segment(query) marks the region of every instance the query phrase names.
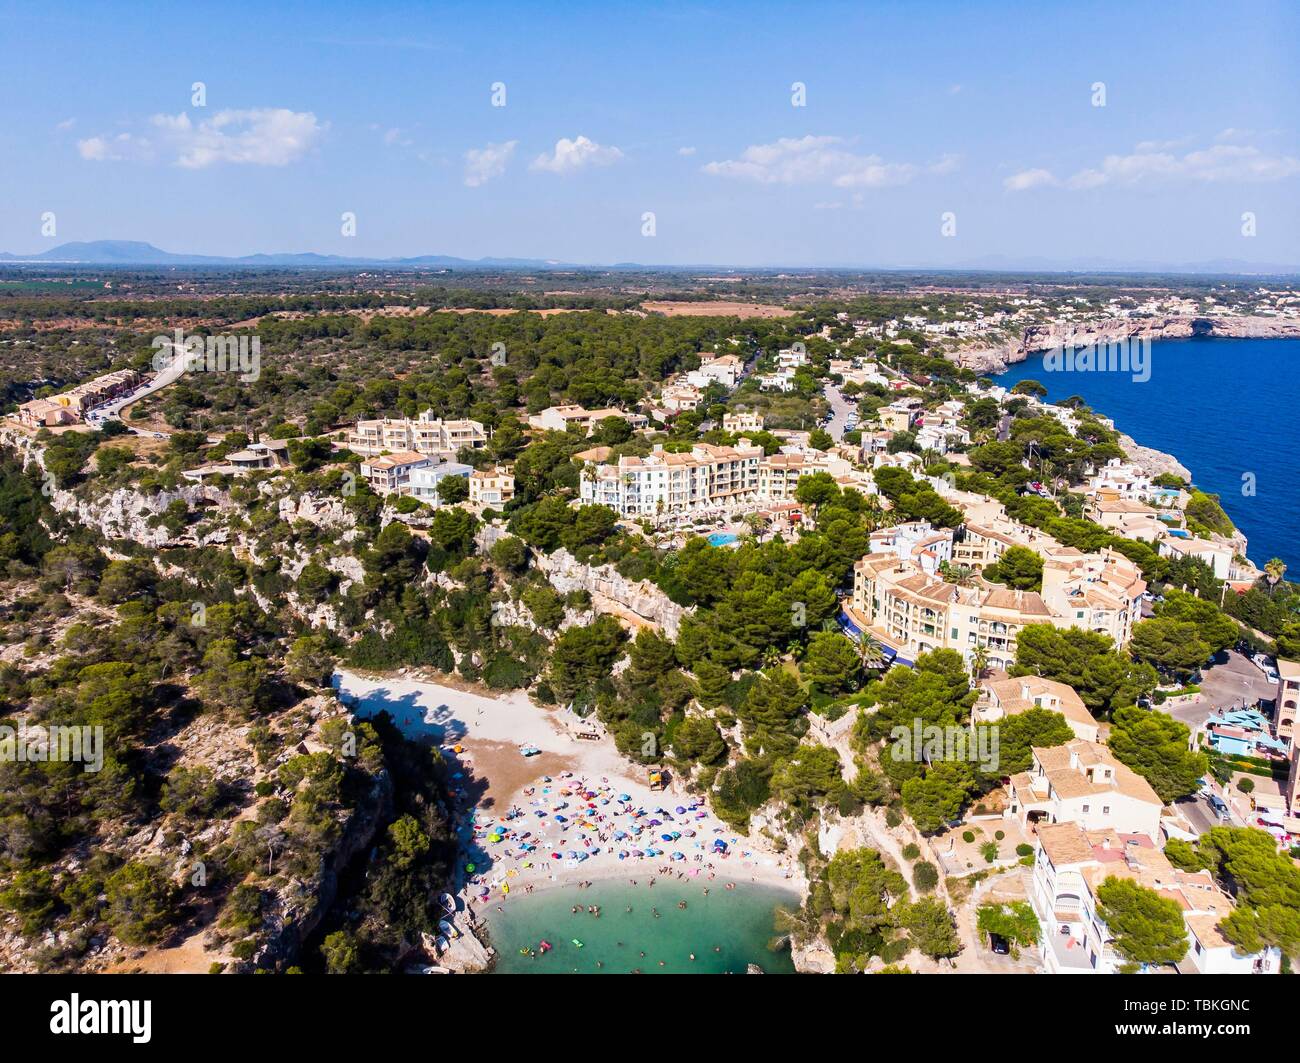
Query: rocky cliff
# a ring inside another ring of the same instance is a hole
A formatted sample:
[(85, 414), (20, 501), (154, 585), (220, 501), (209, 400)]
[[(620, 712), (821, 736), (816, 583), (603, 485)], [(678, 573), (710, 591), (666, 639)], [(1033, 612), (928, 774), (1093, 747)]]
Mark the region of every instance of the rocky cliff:
[(581, 589), (589, 592), (597, 611), (610, 613), (657, 626), (670, 638), (677, 638), (681, 618), (691, 610), (674, 602), (660, 589), (649, 581), (633, 581), (624, 577), (612, 566), (593, 567), (580, 563), (567, 550), (561, 549), (549, 555), (537, 555), (537, 567), (546, 574), (554, 587), (562, 594)]
[(1180, 339), (1195, 336), (1211, 336), (1225, 338), (1285, 338), (1300, 337), (1300, 321), (1261, 316), (1225, 315), (1199, 317), (1170, 315), (1150, 318), (1102, 318), (1085, 322), (1063, 321), (1031, 326), (1018, 338), (999, 344), (958, 348), (944, 353), (958, 364), (986, 374), (1000, 373), (1012, 364), (1026, 360), (1030, 355), (1058, 348), (1094, 344), (1121, 343), (1128, 340)]

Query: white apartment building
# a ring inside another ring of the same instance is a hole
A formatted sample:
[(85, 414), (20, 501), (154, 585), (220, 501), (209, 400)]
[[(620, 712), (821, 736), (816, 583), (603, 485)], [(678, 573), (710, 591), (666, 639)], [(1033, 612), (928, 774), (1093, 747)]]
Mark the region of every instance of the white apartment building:
[(735, 387), (743, 367), (741, 359), (735, 355), (717, 355), (701, 354), (702, 362), (700, 367), (686, 374), (686, 382), (702, 390), (712, 383), (718, 383), (729, 390)]
[(1032, 769), (1012, 776), (1009, 788), (1010, 803), (1003, 816), (1016, 819), (1025, 829), (1045, 823), (1076, 823), (1085, 830), (1113, 829), (1121, 833), (1142, 835), (1155, 841), (1159, 839), (1162, 803), (1148, 782), (1114, 758), (1107, 747), (1090, 740), (1076, 738), (1060, 747), (1034, 748)]
[(774, 373), (761, 375), (757, 378), (761, 391), (777, 391), (787, 393), (795, 390), (795, 383), (793, 370), (783, 369)]
[(667, 413), (679, 413), (684, 411), (696, 409), (703, 399), (701, 388), (692, 383), (666, 384), (662, 389), (657, 405)]
[(790, 446), (773, 455), (763, 457), (759, 464), (759, 497), (765, 500), (782, 501), (793, 499), (798, 481), (801, 477), (822, 471), (833, 477), (848, 477), (852, 472), (852, 466), (848, 461), (814, 449)]
[(1090, 743), (1098, 742), (1100, 728), (1097, 722), (1073, 688), (1067, 684), (1032, 675), (1002, 679), (985, 679), (979, 685), (979, 698), (972, 709), (972, 723), (990, 723), (1038, 708), (1043, 708), (1064, 716), (1075, 737)]
[(435, 463), (435, 458), (411, 451), (399, 451), (362, 462), (360, 468), (361, 475), (366, 479), (374, 490), (381, 494), (400, 492), (408, 487), (412, 473), (418, 470), (427, 468)]
[[(1140, 598), (1146, 587), (1132, 563), (1108, 550), (1102, 555), (1080, 555), (1070, 563), (1046, 561), (1044, 568), (1044, 592), (1018, 591), (983, 583), (963, 587), (942, 580), (912, 559), (901, 559), (896, 552), (873, 552), (855, 564), (853, 593), (848, 611), (856, 624), (906, 663), (912, 663), (919, 654), (942, 648), (956, 649), (969, 663), (977, 646), (987, 650), (987, 667), (1004, 670), (1014, 664), (1016, 636), (1025, 625), (1047, 623), (1059, 627), (1080, 627), (1105, 632), (1121, 646), (1130, 640), (1133, 622), (1140, 616)], [(953, 562), (958, 564), (957, 543), (953, 548)]]
[(1087, 831), (1075, 822), (1040, 825), (1029, 899), (1040, 922), (1039, 954), (1047, 974), (1114, 974), (1125, 962), (1098, 911), (1097, 891), (1109, 878), (1128, 879), (1177, 903), (1183, 914), (1189, 948), (1177, 966), (1179, 972), (1213, 974), (1278, 973), (1281, 953), (1272, 947), (1253, 954), (1242, 953), (1224, 937), (1218, 925), (1234, 911), (1233, 900), (1219, 887), (1208, 871), (1186, 872), (1176, 869), (1152, 839), (1143, 834), (1123, 834), (1114, 830)]
[(414, 420), (385, 418), (358, 422), (348, 433), (346, 444), (348, 449), (362, 455), (377, 455), (386, 452), (408, 451), (426, 455), (454, 455), (462, 449), (477, 449), (486, 445), (488, 437), (483, 424), (472, 420), (444, 420), (434, 417), (431, 410), (427, 410)]
[(658, 447), (648, 456), (622, 456), (616, 464), (585, 466), (580, 476), (582, 502), (609, 506), (622, 516), (655, 518), (664, 515), (704, 511), (758, 498), (759, 463), (763, 456), (762, 448), (752, 446), (722, 447), (698, 442), (686, 453), (669, 453)]
[(953, 533), (951, 529), (936, 529), (927, 521), (912, 521), (876, 530), (870, 534), (871, 555), (891, 554), (901, 561), (909, 561), (931, 577), (937, 573), (941, 564), (952, 561)]
[(471, 465), (453, 462), (440, 462), (411, 470), (407, 485), (408, 493), (433, 508), (438, 508), (443, 503), (438, 493), (438, 486), (442, 481), (451, 477), (468, 478), (474, 471)]

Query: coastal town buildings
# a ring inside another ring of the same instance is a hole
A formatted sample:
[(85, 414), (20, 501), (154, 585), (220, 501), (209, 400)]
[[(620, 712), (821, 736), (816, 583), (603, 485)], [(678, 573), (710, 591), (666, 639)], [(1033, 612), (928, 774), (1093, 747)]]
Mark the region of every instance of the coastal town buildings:
[(477, 509), (488, 508), (499, 509), (512, 500), (515, 492), (515, 482), (513, 474), (508, 470), (493, 466), (488, 468), (474, 471), (469, 477), (469, 495), (468, 500), (471, 506)]
[(1073, 688), (1067, 684), (1033, 675), (1000, 679), (985, 679), (979, 685), (979, 697), (972, 709), (972, 723), (991, 723), (1037, 708), (1042, 708), (1063, 715), (1076, 738), (1092, 743), (1098, 742), (1100, 726)]
[(1064, 619), (1066, 624), (1107, 635), (1118, 646), (1123, 647), (1131, 639), (1133, 627), (1141, 618), (1141, 600), (1147, 586), (1137, 565), (1115, 550), (1108, 548), (1097, 554), (1077, 554), (1073, 557), (1047, 556), (1042, 574), (1042, 598), (1054, 614)]
[(1077, 737), (1062, 746), (1032, 749), (1033, 762), (1029, 771), (1012, 775), (1009, 789), (1010, 802), (1003, 815), (1017, 820), (1023, 828), (1055, 823), (1076, 823), (1085, 830), (1113, 829), (1121, 833), (1142, 835), (1154, 841), (1159, 839), (1162, 803), (1148, 782), (1117, 760), (1105, 745)]
[(427, 468), (436, 463), (433, 457), (413, 451), (404, 450), (369, 459), (360, 464), (360, 473), (377, 493), (384, 494), (398, 492), (409, 486), (412, 473), (417, 470)]
[(894, 432), (909, 431), (917, 421), (921, 414), (922, 404), (920, 399), (914, 398), (903, 398), (881, 408), (877, 413), (877, 417), (881, 425), (886, 429)]
[(733, 448), (697, 443), (688, 452), (668, 453), (658, 447), (646, 457), (622, 456), (616, 463), (604, 464), (611, 452), (608, 448), (593, 448), (574, 456), (582, 465), (580, 496), (584, 502), (609, 506), (624, 517), (663, 517), (733, 506), (793, 501), (799, 478), (819, 472), (832, 476), (840, 487), (872, 494), (876, 489), (868, 474), (855, 469), (848, 459), (792, 441), (772, 456), (742, 438)]
[(952, 563), (953, 533), (951, 529), (936, 529), (923, 520), (902, 523), (882, 528), (870, 533), (871, 554), (891, 554), (900, 560), (910, 562), (929, 575), (934, 576), (944, 563)]
[(528, 418), (528, 427), (539, 430), (564, 432), (571, 426), (578, 426), (589, 437), (601, 421), (610, 418), (622, 418), (635, 430), (647, 427), (650, 422), (644, 414), (633, 413), (614, 408), (605, 408), (589, 410), (577, 405), (552, 406)]
[[(911, 663), (920, 654), (942, 648), (956, 649), (970, 662), (977, 646), (987, 652), (987, 666), (1003, 670), (1014, 664), (1016, 635), (1028, 624), (1045, 623), (1060, 627), (1078, 626), (1108, 634), (1119, 646), (1127, 643), (1140, 613), (1140, 601), (1146, 587), (1133, 563), (1110, 550), (1098, 555), (1081, 555), (1071, 561), (1045, 562), (1042, 593), (1009, 589), (977, 580), (965, 586), (943, 580), (913, 560), (899, 558), (895, 552), (869, 554), (854, 565), (854, 589), (846, 611), (857, 630), (877, 640), (902, 662)], [(954, 543), (952, 564), (959, 564), (958, 543)]]
[(281, 440), (272, 440), (264, 442), (252, 442), (246, 447), (227, 454), (223, 459), (198, 466), (181, 472), (182, 477), (193, 482), (203, 482), (218, 476), (242, 477), (255, 472), (285, 467), (291, 464), (288, 454), (287, 442)]
[(761, 414), (754, 411), (742, 410), (738, 410), (724, 414), (723, 419), (723, 430), (732, 433), (741, 433), (762, 431), (764, 427), (764, 420)]
[(700, 367), (687, 373), (685, 377), (686, 383), (700, 390), (707, 388), (711, 383), (716, 383), (729, 390), (736, 386), (743, 368), (742, 360), (734, 354), (714, 355), (705, 353), (701, 355), (702, 362)]
[(411, 452), (428, 456), (453, 456), (463, 449), (478, 449), (486, 445), (488, 437), (484, 426), (479, 422), (471, 420), (443, 420), (434, 416), (432, 410), (426, 410), (416, 419), (382, 419), (359, 421), (347, 434), (346, 447), (356, 453), (367, 456), (393, 452)]
[(1284, 790), (1287, 810), (1291, 816), (1300, 817), (1300, 729), (1297, 725), (1297, 716), (1300, 708), (1300, 663), (1278, 657), (1276, 664), (1278, 676), (1274, 715), (1274, 732), (1277, 738), (1289, 743), (1289, 770)]
[(743, 441), (735, 447), (722, 447), (700, 442), (684, 453), (667, 452), (658, 446), (647, 456), (624, 455), (615, 464), (585, 465), (580, 478), (582, 502), (609, 506), (622, 516), (654, 518), (667, 514), (697, 512), (759, 498), (759, 464), (764, 451)]
[(443, 502), (438, 490), (440, 484), (449, 477), (470, 478), (474, 470), (468, 465), (456, 462), (446, 461), (418, 466), (410, 470), (407, 483), (392, 489), (408, 494), (433, 508), (438, 508)]
[(1272, 947), (1248, 954), (1231, 944), (1218, 927), (1234, 910), (1233, 901), (1215, 882), (1209, 871), (1185, 872), (1175, 868), (1150, 836), (1107, 829), (1090, 831), (1074, 821), (1038, 826), (1030, 899), (1040, 924), (1039, 955), (1045, 971), (1052, 974), (1089, 974), (1114, 973), (1127, 965), (1099, 911), (1097, 891), (1109, 879), (1127, 879), (1179, 904), (1187, 934), (1187, 953), (1176, 966), (1179, 972), (1213, 974), (1273, 974), (1280, 969), (1280, 951)]
[(19, 406), (16, 415), (19, 422), (27, 427), (38, 428), (81, 423), (90, 411), (132, 391), (141, 381), (141, 375), (133, 369), (123, 369), (85, 381), (66, 391), (46, 398), (33, 399)]

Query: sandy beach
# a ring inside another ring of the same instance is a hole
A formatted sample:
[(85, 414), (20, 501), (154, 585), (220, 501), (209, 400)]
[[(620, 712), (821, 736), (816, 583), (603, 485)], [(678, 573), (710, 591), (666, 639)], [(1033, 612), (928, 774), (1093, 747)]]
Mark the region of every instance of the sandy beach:
[[(802, 869), (794, 859), (775, 853), (763, 838), (742, 836), (714, 817), (702, 795), (692, 795), (675, 779), (662, 791), (650, 790), (645, 767), (625, 761), (604, 733), (598, 741), (577, 739), (576, 732), (601, 729), (560, 709), (536, 706), (522, 692), (490, 697), (410, 673), (393, 676), (366, 676), (341, 670), (334, 679), (343, 699), (363, 716), (387, 709), (405, 734), (432, 739), (460, 769), (454, 782), (458, 790), (457, 828), (462, 843), (461, 895), (468, 906), (496, 905), (510, 897), (590, 882), (619, 880), (640, 885), (681, 880), (719, 888), (756, 883), (804, 892)], [(539, 750), (534, 756), (521, 755), (523, 744)]]

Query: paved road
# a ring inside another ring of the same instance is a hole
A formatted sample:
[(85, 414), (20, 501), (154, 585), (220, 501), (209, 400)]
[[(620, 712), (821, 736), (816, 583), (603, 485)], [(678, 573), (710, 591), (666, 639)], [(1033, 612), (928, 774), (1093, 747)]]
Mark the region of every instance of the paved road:
[[(94, 410), (94, 417), (91, 423), (101, 423), (105, 420), (120, 416), (122, 411), (129, 406), (173, 383), (185, 373), (185, 361), (182, 355), (173, 357), (172, 361), (142, 386), (130, 393)], [(142, 429), (132, 425), (123, 418), (123, 422), (133, 433), (146, 436), (153, 436), (155, 431)]]
[(833, 418), (827, 423), (826, 429), (835, 441), (841, 441), (846, 428), (846, 422), (849, 413), (856, 408), (856, 404), (851, 404), (842, 394), (838, 388), (828, 384), (824, 389), (825, 396), (831, 408)]
[(1200, 726), (1216, 709), (1252, 706), (1261, 698), (1271, 702), (1276, 694), (1276, 687), (1248, 658), (1230, 649), (1227, 662), (1207, 669), (1202, 673), (1201, 692), (1193, 701), (1165, 710), (1173, 717), (1193, 729)]

